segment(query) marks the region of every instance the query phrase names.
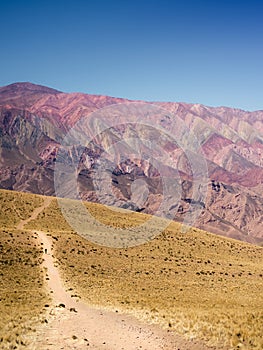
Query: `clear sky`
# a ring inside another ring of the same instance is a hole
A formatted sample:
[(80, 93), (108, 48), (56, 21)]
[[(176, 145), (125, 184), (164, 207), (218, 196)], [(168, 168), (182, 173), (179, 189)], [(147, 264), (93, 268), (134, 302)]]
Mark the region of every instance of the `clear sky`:
[(74, 0), (55, 1), (47, 0), (0, 0), (0, 86), (19, 81), (28, 81), (56, 88), (66, 92), (82, 92), (153, 101), (175, 101), (198, 103), (214, 106), (227, 106), (250, 110), (263, 109), (263, 1), (221, 0), (195, 0), (121, 0)]

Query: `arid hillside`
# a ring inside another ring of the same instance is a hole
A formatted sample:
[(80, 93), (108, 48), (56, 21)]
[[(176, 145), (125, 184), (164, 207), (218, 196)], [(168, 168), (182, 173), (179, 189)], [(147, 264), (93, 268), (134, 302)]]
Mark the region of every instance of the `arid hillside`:
[[(263, 322), (263, 299), (262, 295), (263, 281), (262, 267), (263, 259), (263, 251), (261, 247), (214, 235), (194, 228), (185, 233), (181, 232), (180, 224), (173, 222), (158, 236), (144, 244), (128, 248), (112, 248), (95, 244), (74, 232), (62, 215), (56, 198), (33, 220), (28, 223), (21, 232), (16, 229), (18, 223), (31, 215), (33, 209), (43, 205), (43, 197), (34, 195), (1, 190), (1, 197), (1, 273), (7, 279), (1, 292), (1, 306), (3, 314), (8, 315), (7, 310), (12, 310), (12, 303), (17, 309), (15, 294), (23, 297), (20, 291), (22, 282), (26, 279), (28, 290), (38, 289), (38, 293), (27, 292), (21, 304), (15, 316), (10, 312), (8, 320), (3, 320), (4, 323), (11, 322), (20, 316), (30, 320), (31, 311), (42, 313), (46, 296), (41, 292), (43, 277), (38, 266), (40, 259), (40, 247), (36, 245), (35, 233), (39, 230), (46, 233), (53, 241), (53, 253), (70, 294), (79, 296), (89, 304), (117, 312), (129, 313), (146, 322), (155, 323), (172, 332), (181, 334), (187, 339), (201, 339), (217, 349), (225, 348), (230, 349), (261, 349), (263, 344), (262, 332)], [(145, 214), (126, 211), (119, 211), (97, 204), (87, 203), (87, 210), (96, 220), (116, 229), (117, 237), (121, 228), (136, 227), (136, 234), (140, 233), (142, 223), (147, 223), (150, 217)], [(97, 226), (87, 222), (91, 235), (91, 239), (96, 239), (92, 232), (96, 232)], [(71, 201), (72, 210), (77, 202)], [(11, 275), (12, 283), (7, 283)]]
[(0, 191), (0, 276), (1, 280), (0, 295), (0, 349), (30, 349), (31, 343), (35, 336), (36, 327), (44, 321), (45, 317), (45, 306), (49, 299), (45, 286), (44, 272), (41, 267), (42, 261), (42, 251), (41, 247), (38, 243), (37, 236), (31, 231), (17, 229), (18, 224), (29, 217), (35, 208), (43, 203), (43, 199), (39, 196), (9, 191)]
[[(1, 141), (0, 166), (0, 188), (55, 196), (54, 173), (61, 159), (72, 172), (76, 171), (78, 195), (85, 200), (161, 216), (181, 222), (190, 216), (194, 217), (193, 226), (251, 243), (261, 244), (263, 240), (263, 191), (262, 183), (263, 179), (262, 157), (263, 147), (263, 111), (250, 112), (223, 107), (217, 108), (174, 102), (137, 102), (113, 97), (75, 93), (68, 94), (49, 88), (28, 83), (19, 83), (0, 88), (0, 137)], [(81, 137), (77, 138), (76, 143), (68, 147), (63, 140), (66, 133), (75, 128)], [(68, 183), (68, 187), (63, 189), (62, 195), (71, 198), (74, 185), (67, 177), (61, 176), (62, 182)], [(91, 141), (83, 145), (83, 138)], [(135, 116), (136, 123), (131, 123)]]

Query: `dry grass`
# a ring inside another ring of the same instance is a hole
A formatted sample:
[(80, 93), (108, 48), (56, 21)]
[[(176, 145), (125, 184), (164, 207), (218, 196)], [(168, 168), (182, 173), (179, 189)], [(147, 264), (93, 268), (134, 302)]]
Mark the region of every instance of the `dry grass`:
[(40, 315), (44, 315), (44, 306), (48, 299), (45, 291), (43, 287), (43, 272), (41, 272), (42, 254), (36, 241), (36, 236), (29, 232), (18, 231), (14, 229), (1, 229), (0, 232), (1, 241), (0, 246), (0, 275), (1, 279), (0, 296), (0, 349), (18, 349), (23, 347), (28, 348), (34, 339), (34, 334), (36, 323), (41, 321)]
[[(93, 244), (76, 234), (64, 219), (58, 207), (56, 199), (54, 199), (49, 207), (44, 210), (35, 221), (29, 223), (25, 228), (46, 231), (53, 237), (54, 251), (68, 288), (72, 295), (77, 294), (91, 304), (117, 311), (129, 312), (149, 322), (159, 323), (164, 327), (189, 337), (199, 337), (211, 344), (225, 344), (228, 349), (263, 349), (262, 331), (263, 327), (263, 248), (220, 237), (195, 229), (185, 234), (180, 233), (180, 226), (174, 222), (162, 234), (146, 244), (126, 249), (108, 248)], [(88, 204), (88, 209), (97, 219), (113, 227), (132, 227), (135, 232), (140, 230), (139, 224), (145, 221), (148, 217), (138, 213), (117, 213), (99, 205)], [(91, 223), (86, 223), (91, 230), (96, 230)], [(154, 228), (149, 224), (149, 231)]]
[(41, 267), (42, 259), (42, 252), (38, 244), (36, 235), (26, 231), (17, 230), (16, 227), (20, 221), (29, 218), (35, 209), (43, 204), (43, 198), (40, 196), (12, 191), (0, 190), (0, 276), (1, 280), (0, 291), (0, 349), (10, 349), (29, 348), (30, 344), (34, 341), (34, 333), (37, 323), (41, 321), (44, 316), (44, 306), (49, 299), (43, 285), (44, 275)]
[(0, 190), (0, 227), (4, 228), (5, 227), (14, 228), (20, 221), (29, 218), (35, 208), (41, 206), (43, 203), (43, 199), (41, 196), (30, 194), (4, 190)]
[[(165, 328), (184, 334), (188, 337), (199, 337), (204, 339), (210, 344), (225, 344), (227, 348), (242, 349), (263, 349), (262, 331), (263, 327), (263, 249), (259, 247), (216, 236), (197, 229), (192, 229), (186, 234), (180, 233), (180, 226), (174, 222), (163, 233), (150, 242), (143, 245), (126, 249), (116, 249), (103, 247), (91, 243), (73, 232), (59, 211), (56, 200), (54, 200), (51, 206), (44, 211), (37, 221), (29, 223), (29, 227), (50, 231), (53, 238), (55, 253), (68, 288), (72, 294), (78, 294), (91, 304), (122, 311), (127, 311), (150, 322), (159, 323)], [(145, 221), (146, 215), (135, 213), (115, 213), (99, 205), (88, 204), (88, 209), (101, 221), (115, 227), (134, 227), (139, 230), (138, 224)]]
[(213, 240), (204, 234), (192, 232), (185, 236), (168, 231), (145, 246), (130, 248), (125, 250), (104, 248), (93, 246), (75, 234), (54, 234), (54, 241), (56, 248), (56, 256), (64, 273), (69, 288), (73, 288), (72, 294), (78, 293), (90, 303), (129, 311), (149, 321), (154, 321), (183, 334), (189, 336), (205, 338), (214, 344), (227, 341), (227, 345), (237, 346), (240, 342), (248, 348), (261, 349), (263, 344), (262, 334), (263, 320), (263, 299), (262, 295), (263, 281), (261, 273), (262, 251), (257, 248), (251, 248), (223, 240)]

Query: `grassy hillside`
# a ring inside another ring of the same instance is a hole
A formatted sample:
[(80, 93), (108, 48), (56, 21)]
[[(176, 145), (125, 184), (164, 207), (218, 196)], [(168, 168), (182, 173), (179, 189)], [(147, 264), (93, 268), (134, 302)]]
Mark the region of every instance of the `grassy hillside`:
[(47, 296), (43, 287), (44, 277), (40, 265), (42, 261), (42, 254), (36, 242), (36, 237), (29, 232), (18, 231), (10, 229), (0, 229), (0, 276), (1, 280), (0, 297), (0, 349), (15, 349), (15, 346), (28, 346), (28, 333), (34, 338), (35, 321), (41, 320), (39, 316), (43, 313), (45, 304), (47, 301)]
[(15, 228), (20, 221), (28, 218), (32, 213), (35, 208), (41, 206), (43, 203), (43, 198), (37, 195), (18, 192), (14, 191), (0, 190), (0, 227), (4, 227)]
[(34, 333), (36, 322), (41, 320), (41, 314), (44, 315), (44, 306), (48, 299), (47, 295), (44, 288), (44, 275), (41, 268), (42, 258), (42, 253), (37, 241), (37, 236), (24, 230), (17, 230), (16, 225), (22, 220), (26, 219), (33, 211), (35, 206), (41, 205), (44, 200), (40, 197), (14, 192), (4, 191), (0, 190), (0, 221), (1, 225), (0, 230), (0, 278), (1, 282), (0, 287), (0, 349), (15, 349), (28, 348), (30, 336), (34, 340)]
[[(186, 234), (180, 233), (180, 226), (174, 222), (160, 235), (148, 243), (127, 249), (108, 248), (93, 244), (73, 232), (61, 214), (55, 198), (50, 206), (43, 211), (35, 221), (29, 223), (25, 228), (46, 231), (53, 237), (54, 253), (58, 261), (68, 289), (73, 295), (77, 294), (93, 305), (102, 306), (117, 311), (127, 311), (147, 321), (161, 324), (165, 328), (184, 334), (188, 337), (201, 337), (211, 344), (225, 344), (227, 348), (242, 349), (263, 349), (262, 331), (263, 325), (263, 248), (213, 235), (197, 229), (192, 229)], [(88, 210), (101, 221), (113, 227), (132, 227), (140, 231), (139, 224), (146, 221), (148, 216), (138, 213), (116, 212), (96, 204), (87, 204)], [(90, 223), (90, 230), (94, 229)]]
[[(28, 277), (27, 284), (31, 291), (27, 298), (23, 299), (21, 314), (30, 320), (30, 312), (35, 308), (41, 313), (44, 297), (39, 291), (43, 291), (41, 283), (42, 277), (39, 266), (40, 250), (36, 246), (34, 230), (46, 231), (53, 239), (54, 253), (65, 280), (68, 289), (72, 295), (78, 295), (89, 303), (111, 309), (117, 312), (129, 312), (149, 322), (159, 323), (165, 328), (183, 334), (187, 337), (201, 337), (211, 344), (225, 344), (228, 349), (263, 349), (263, 343), (263, 248), (213, 235), (197, 229), (191, 229), (187, 234), (180, 233), (180, 226), (173, 222), (164, 232), (148, 243), (127, 249), (103, 247), (92, 243), (76, 234), (64, 219), (55, 199), (37, 218), (26, 225), (23, 235), (14, 229), (18, 221), (16, 214), (25, 219), (33, 209), (43, 203), (42, 197), (5, 191), (0, 191), (1, 198), (5, 201), (0, 219), (2, 224), (1, 242), (4, 246), (4, 252), (8, 251), (12, 257), (0, 256), (3, 261), (14, 260), (16, 265), (3, 264), (6, 278), (13, 275), (15, 281), (21, 276)], [(138, 213), (116, 212), (96, 204), (87, 204), (88, 209), (97, 219), (113, 227), (131, 227), (135, 230), (140, 230), (140, 224), (149, 218), (145, 215)], [(1, 314), (10, 309), (11, 300), (17, 300), (9, 293), (16, 290), (23, 296), (19, 286), (6, 283), (0, 295), (8, 295), (8, 301), (2, 304)], [(32, 262), (24, 264), (28, 256), (27, 249), (31, 250), (30, 258)], [(89, 229), (95, 231), (94, 225), (90, 223)]]

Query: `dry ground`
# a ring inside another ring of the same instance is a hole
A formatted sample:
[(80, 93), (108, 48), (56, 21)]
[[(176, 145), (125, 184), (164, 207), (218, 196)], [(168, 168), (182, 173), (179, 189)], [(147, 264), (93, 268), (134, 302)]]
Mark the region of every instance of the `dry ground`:
[[(263, 249), (259, 247), (216, 236), (197, 229), (192, 229), (186, 234), (180, 233), (180, 226), (174, 222), (162, 234), (146, 244), (126, 249), (108, 248), (93, 244), (73, 232), (61, 214), (55, 198), (50, 206), (43, 211), (36, 220), (29, 223), (27, 228), (45, 231), (49, 231), (53, 239), (55, 255), (69, 291), (74, 295), (78, 295), (88, 303), (119, 312), (126, 311), (147, 322), (159, 324), (163, 327), (184, 335), (188, 338), (202, 338), (209, 344), (237, 349), (263, 349), (262, 331), (263, 325)], [(113, 211), (100, 205), (88, 204), (88, 209), (96, 218), (113, 227), (133, 227), (140, 231), (139, 223), (144, 222), (149, 217), (136, 213), (129, 214)], [(94, 230), (94, 224), (89, 230)]]
[[(218, 350), (224, 343), (228, 349), (263, 349), (262, 331), (263, 327), (263, 248), (223, 238), (193, 228), (186, 234), (180, 233), (180, 226), (175, 223), (171, 224), (162, 234), (146, 244), (130, 248), (107, 248), (91, 243), (74, 232), (61, 215), (56, 199), (21, 231), (16, 229), (19, 222), (31, 216), (35, 208), (44, 204), (42, 196), (5, 191), (0, 190), (1, 203), (0, 218), (1, 227), (0, 266), (1, 282), (0, 299), (0, 309), (1, 349), (12, 349), (26, 346), (27, 336), (33, 333), (33, 324), (40, 314), (44, 316), (44, 306), (48, 298), (43, 284), (44, 276), (41, 266), (41, 250), (37, 242), (37, 237), (31, 230), (47, 231), (53, 240), (54, 254), (69, 291), (72, 295), (78, 295), (90, 304), (117, 312), (128, 312), (147, 322), (160, 324), (163, 328), (183, 334), (187, 338), (200, 338), (211, 344), (217, 345)], [(135, 213), (115, 212), (99, 205), (87, 204), (88, 209), (97, 219), (113, 227), (131, 227), (135, 231), (140, 231), (140, 224), (149, 218), (145, 215)], [(89, 230), (97, 231), (93, 224)], [(154, 228), (149, 224), (149, 231)]]
[(41, 272), (42, 254), (36, 241), (36, 236), (29, 232), (10, 229), (1, 229), (0, 232), (1, 241), (0, 246), (0, 276), (1, 280), (0, 295), (0, 349), (11, 349), (28, 348), (30, 342), (29, 338), (34, 336), (36, 322), (40, 322), (43, 318), (45, 305), (48, 299), (43, 285), (44, 281), (43, 270)]
[(8, 228), (15, 228), (19, 224), (21, 220), (27, 219), (33, 212), (35, 208), (41, 206), (44, 202), (43, 197), (36, 195), (23, 193), (14, 191), (0, 190), (0, 227), (3, 228), (7, 227)]
[(27, 219), (33, 212), (35, 207), (40, 206), (44, 202), (42, 197), (38, 196), (9, 191), (0, 190), (0, 195), (0, 293), (0, 349), (13, 349), (28, 348), (30, 343), (30, 338), (35, 336), (35, 324), (44, 320), (45, 303), (49, 300), (44, 287), (44, 274), (41, 266), (42, 262), (42, 251), (37, 241), (37, 236), (25, 230), (20, 230), (16, 229), (17, 225), (23, 220)]
[(47, 322), (44, 326), (38, 328), (35, 338), (35, 349), (40, 350), (55, 350), (62, 349), (66, 350), (78, 349), (76, 350), (85, 349), (96, 350), (136, 350), (173, 350), (177, 349), (186, 350), (215, 350), (215, 348), (208, 347), (202, 342), (196, 340), (192, 341), (187, 340), (177, 334), (163, 330), (158, 326), (148, 325), (131, 316), (106, 310), (101, 308), (95, 308), (88, 305), (70, 292), (66, 292), (58, 270), (52, 254), (51, 244), (52, 240), (45, 232), (37, 231), (39, 239), (43, 246), (49, 253), (43, 255), (44, 259), (43, 266), (46, 272), (48, 279), (49, 290), (52, 295), (52, 303), (48, 309)]

